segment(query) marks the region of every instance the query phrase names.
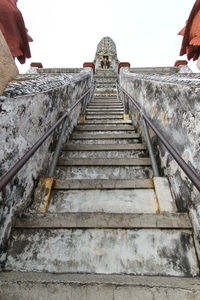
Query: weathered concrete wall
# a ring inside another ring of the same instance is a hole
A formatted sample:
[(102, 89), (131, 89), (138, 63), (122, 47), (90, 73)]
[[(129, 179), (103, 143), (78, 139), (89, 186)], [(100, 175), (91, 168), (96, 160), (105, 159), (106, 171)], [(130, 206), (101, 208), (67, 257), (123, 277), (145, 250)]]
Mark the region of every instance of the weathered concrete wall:
[[(87, 71), (83, 71), (73, 76), (68, 80), (64, 81), (62, 86), (41, 93), (37, 93), (30, 95), (25, 95), (14, 98), (8, 98), (4, 97), (0, 98), (0, 134), (1, 138), (0, 149), (0, 177), (6, 173), (27, 151), (58, 119), (83, 93), (87, 91), (91, 84), (91, 73)], [(12, 181), (4, 190), (0, 195), (0, 238), (1, 246), (0, 250), (2, 250), (9, 235), (12, 223), (15, 217), (18, 213), (22, 213), (24, 208), (30, 203), (34, 188), (37, 183), (39, 176), (47, 176), (49, 164), (51, 160), (53, 151), (55, 148), (55, 143), (58, 138), (58, 129), (54, 134), (50, 136), (22, 170), (16, 175)], [(70, 115), (70, 119), (68, 133), (72, 131), (73, 127), (77, 122), (81, 109), (82, 104), (79, 104)]]
[[(165, 137), (187, 163), (199, 174), (200, 166), (200, 147), (199, 143), (200, 133), (200, 88), (196, 86), (198, 80), (191, 80), (189, 84), (173, 82), (161, 81), (156, 78), (156, 81), (151, 80), (151, 76), (147, 79), (132, 73), (128, 69), (122, 68), (120, 75), (120, 85), (131, 95), (132, 95), (150, 119), (157, 127), (162, 132)], [(180, 211), (188, 211), (189, 208), (196, 219), (196, 226), (200, 221), (200, 201), (197, 200), (198, 192), (191, 184), (189, 180), (159, 141), (155, 140), (158, 147), (162, 172), (169, 177), (175, 196), (177, 206)], [(140, 126), (141, 120), (132, 103), (128, 105), (134, 122), (136, 126)]]

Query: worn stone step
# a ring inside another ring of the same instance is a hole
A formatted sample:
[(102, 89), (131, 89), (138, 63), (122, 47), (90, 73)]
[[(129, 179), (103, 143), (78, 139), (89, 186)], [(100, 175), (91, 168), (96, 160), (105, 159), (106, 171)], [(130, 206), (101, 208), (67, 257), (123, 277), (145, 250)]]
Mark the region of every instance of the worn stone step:
[(106, 126), (98, 125), (86, 125), (82, 124), (84, 125), (79, 125), (75, 127), (75, 130), (78, 131), (109, 131), (130, 131), (135, 129), (134, 126), (130, 125), (123, 125), (119, 126), (119, 125), (112, 126), (104, 125)]
[(140, 135), (138, 133), (134, 133), (135, 132), (131, 133), (115, 134), (112, 133), (108, 134), (99, 134), (93, 133), (95, 134), (89, 133), (91, 134), (81, 133), (76, 133), (72, 134), (71, 139), (74, 140), (91, 139), (136, 139), (140, 138)]
[(145, 150), (146, 148), (147, 147), (143, 144), (139, 143), (134, 143), (136, 144), (97, 144), (90, 144), (92, 145), (86, 144), (77, 145), (75, 144), (65, 144), (62, 149), (66, 151), (83, 151), (81, 150), (90, 151), (112, 151), (112, 150), (116, 151), (135, 150)]
[(141, 213), (143, 214), (135, 213), (122, 213), (116, 214), (99, 212), (101, 213), (89, 213), (85, 212), (79, 213), (48, 213), (42, 214), (26, 214), (22, 217), (17, 219), (14, 226), (16, 228), (64, 228), (119, 228), (123, 228), (132, 229), (136, 228), (141, 229), (153, 228), (162, 229), (192, 229), (192, 226), (187, 214), (185, 213), (167, 213), (163, 214)]
[(94, 212), (117, 213), (157, 213), (159, 209), (158, 203), (156, 197), (155, 191), (152, 189), (127, 189), (99, 190), (57, 190), (53, 191), (51, 199), (49, 206), (48, 211), (52, 213), (65, 212)]
[(89, 145), (96, 144), (128, 144), (139, 143), (140, 139), (136, 138), (137, 139), (129, 138), (131, 139), (126, 138), (122, 139), (121, 138), (117, 139), (116, 137), (116, 139), (110, 138), (112, 139), (106, 138), (108, 139), (99, 139), (92, 138), (94, 139), (72, 139), (69, 143), (81, 145), (82, 144), (91, 144)]
[(147, 157), (148, 155), (146, 150), (140, 150), (138, 149), (134, 151), (133, 150), (113, 151), (115, 150), (109, 151), (86, 151), (79, 151), (81, 150), (75, 151), (62, 151), (60, 157), (61, 158), (85, 158), (125, 158), (123, 159), (130, 158), (138, 158)]
[(89, 108), (97, 108), (95, 109), (101, 108), (105, 108), (103, 109), (108, 108), (117, 108), (115, 109), (121, 108), (122, 110), (123, 106), (122, 104), (110, 104), (112, 103), (108, 104), (104, 103), (106, 104), (92, 103), (91, 103), (86, 107)]
[(114, 275), (76, 274), (54, 274), (39, 272), (5, 272), (0, 274), (0, 295), (1, 299), (8, 300), (12, 299), (19, 300), (28, 300), (26, 299), (37, 300), (41, 299), (44, 300), (64, 300), (68, 299), (73, 300), (126, 300), (135, 299), (140, 300), (163, 300), (168, 299), (172, 300), (179, 299), (195, 300), (200, 299), (200, 283), (198, 278), (188, 278), (148, 276)]
[(117, 111), (105, 111), (100, 110), (96, 111), (86, 111), (86, 115), (116, 115), (123, 114), (123, 110)]
[(122, 120), (124, 119), (118, 120), (111, 120), (113, 119), (108, 120), (110, 119), (106, 120), (101, 119), (99, 120), (86, 120), (83, 122), (79, 122), (79, 124), (87, 124), (85, 125), (92, 124), (90, 125), (98, 124), (102, 124), (100, 125), (105, 124), (103, 125), (108, 124), (106, 125), (111, 124), (132, 124), (132, 120)]
[(57, 166), (55, 173), (55, 178), (62, 180), (71, 179), (127, 179), (146, 179), (153, 178), (153, 174), (151, 166), (133, 166), (119, 166), (84, 166), (86, 165), (80, 166)]
[(88, 229), (39, 229), (17, 229), (12, 231), (5, 270), (10, 271), (42, 272), (65, 273), (81, 273), (104, 274), (126, 274), (160, 276), (197, 276), (199, 272), (197, 260), (193, 243), (193, 239), (191, 230), (185, 229)]
[(80, 189), (84, 190), (84, 189), (88, 190), (95, 189), (150, 189), (154, 188), (153, 180), (152, 179), (148, 179), (122, 180), (123, 179), (116, 180), (96, 179), (90, 180), (86, 179), (80, 180), (57, 180), (59, 179), (55, 180), (54, 187), (52, 187), (56, 190), (76, 190)]
[(86, 115), (86, 120), (95, 119), (95, 120), (100, 119), (123, 119), (123, 114), (119, 115), (112, 115), (108, 114), (110, 115)]
[(150, 158), (146, 158), (118, 159), (90, 159), (85, 158), (79, 159), (63, 159), (59, 158), (57, 164), (59, 166), (104, 166), (150, 166), (151, 164), (151, 160)]
[(108, 113), (113, 112), (117, 112), (117, 113), (119, 112), (120, 113), (124, 111), (123, 108), (99, 108), (101, 109), (97, 108), (87, 108), (86, 111), (87, 113), (91, 113), (95, 112), (93, 113), (100, 112), (110, 112)]

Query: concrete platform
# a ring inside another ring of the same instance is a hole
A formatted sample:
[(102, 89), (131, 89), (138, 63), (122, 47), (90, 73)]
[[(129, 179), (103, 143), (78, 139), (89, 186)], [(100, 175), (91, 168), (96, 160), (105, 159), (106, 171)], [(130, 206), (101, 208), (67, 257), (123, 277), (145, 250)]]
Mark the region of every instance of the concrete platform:
[(114, 189), (116, 190), (81, 190), (53, 191), (48, 211), (52, 213), (59, 212), (96, 212), (119, 213), (156, 213), (158, 210), (157, 202), (155, 193), (153, 189), (119, 189), (121, 190)]
[(12, 299), (21, 300), (81, 300), (128, 300), (132, 299), (143, 300), (178, 300), (182, 299), (187, 300), (198, 300), (200, 297), (200, 279), (192, 278), (162, 277), (119, 275), (69, 274), (55, 274), (26, 272), (24, 273), (6, 272), (4, 273), (0, 273), (0, 295), (1, 299), (8, 300)]
[(53, 272), (56, 273), (74, 273), (119, 274), (149, 275), (156, 276), (196, 276), (199, 271), (196, 256), (193, 245), (193, 238), (190, 230), (184, 230), (136, 229), (132, 230), (120, 229), (79, 229), (75, 230), (71, 229), (18, 229), (13, 231), (10, 242), (10, 247), (7, 260), (6, 270), (21, 271)]

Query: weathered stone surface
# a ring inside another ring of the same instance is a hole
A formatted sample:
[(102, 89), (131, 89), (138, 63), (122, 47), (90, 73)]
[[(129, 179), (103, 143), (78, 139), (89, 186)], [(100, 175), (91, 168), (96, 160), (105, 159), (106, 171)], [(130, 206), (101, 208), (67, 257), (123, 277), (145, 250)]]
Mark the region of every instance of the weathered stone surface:
[(113, 229), (88, 229), (84, 230), (62, 229), (47, 229), (43, 230), (33, 229), (22, 229), (13, 231), (6, 266), (6, 270), (20, 271), (43, 271), (59, 273), (77, 273), (123, 274), (146, 275), (196, 276), (198, 273), (198, 265), (194, 248), (192, 235), (190, 230), (164, 230), (154, 229), (150, 230), (146, 229), (131, 230)]
[(98, 212), (121, 213), (156, 213), (158, 209), (157, 204), (155, 193), (153, 189), (116, 189), (112, 190), (80, 190), (58, 191), (53, 192), (51, 201), (49, 207), (48, 211), (52, 213), (59, 212)]
[(0, 95), (2, 94), (5, 88), (9, 82), (10, 81), (16, 77), (18, 73), (18, 70), (16, 65), (14, 61), (10, 51), (6, 42), (0, 29)]
[[(120, 77), (120, 85), (130, 94), (131, 94), (154, 124), (160, 130), (167, 140), (177, 151), (182, 157), (198, 174), (200, 169), (199, 133), (200, 131), (200, 104), (199, 99), (200, 95), (200, 91), (199, 87), (195, 87), (195, 85), (199, 86), (200, 82), (199, 77), (195, 78), (196, 74), (189, 75), (188, 80), (191, 81), (191, 87), (186, 79), (182, 78), (183, 82), (176, 81), (176, 77), (174, 77), (174, 82), (167, 82), (167, 76), (159, 81), (159, 73), (156, 78), (150, 75), (145, 78), (131, 73), (126, 70), (122, 70)], [(179, 211), (187, 211), (189, 207), (194, 208), (191, 212), (195, 213), (194, 220), (199, 231), (200, 225), (199, 202), (195, 200), (199, 193), (191, 184), (185, 174), (160, 142), (154, 135), (153, 140), (158, 147), (161, 163), (161, 167), (164, 173), (169, 179), (170, 183), (175, 194), (176, 204)], [(141, 120), (133, 105), (129, 103), (129, 108), (135, 126), (141, 129)]]
[(199, 279), (193, 278), (187, 278), (147, 276), (113, 275), (67, 274), (30, 273), (28, 272), (23, 273), (8, 272), (0, 274), (0, 296), (5, 300), (15, 299), (18, 300), (25, 300), (29, 299), (34, 300), (58, 300), (81, 300), (128, 300), (132, 299), (143, 300), (178, 300), (182, 299), (187, 300), (198, 300), (200, 297), (200, 288)]
[(99, 228), (97, 229), (104, 228), (125, 228), (129, 229), (133, 228), (148, 229), (154, 228), (161, 229), (192, 229), (191, 223), (187, 214), (175, 213), (154, 214), (146, 213), (133, 213), (102, 213), (96, 212), (88, 213), (84, 212), (76, 213), (48, 213), (43, 214), (29, 213), (25, 214), (22, 218), (18, 218), (15, 223), (14, 227), (17, 228), (58, 228), (58, 229), (65, 228), (69, 229), (70, 228)]
[[(87, 91), (91, 83), (90, 73), (86, 72), (82, 72), (71, 77), (70, 81), (66, 82), (63, 86), (29, 96), (22, 96), (15, 99), (11, 98), (5, 98), (0, 100), (0, 124), (3, 124), (0, 128), (1, 143), (0, 146), (0, 159), (1, 163), (0, 172), (0, 176), (4, 175), (27, 151), (58, 119), (83, 93)], [(23, 169), (16, 175), (12, 181), (1, 194), (2, 208), (0, 215), (1, 222), (0, 239), (2, 247), (9, 234), (13, 218), (16, 213), (21, 213), (31, 200), (33, 196), (33, 192), (39, 176), (45, 177), (48, 173), (49, 164), (52, 158), (52, 154), (55, 148), (55, 143), (58, 138), (58, 129), (54, 134), (50, 136)], [(80, 103), (70, 115), (69, 126), (67, 130), (66, 137), (71, 133), (79, 118), (81, 107)]]

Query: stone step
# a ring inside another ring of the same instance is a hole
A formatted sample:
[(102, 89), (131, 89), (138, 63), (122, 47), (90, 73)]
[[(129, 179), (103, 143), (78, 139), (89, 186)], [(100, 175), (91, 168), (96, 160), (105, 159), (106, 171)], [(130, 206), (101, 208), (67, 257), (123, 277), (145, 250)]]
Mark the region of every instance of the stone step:
[(91, 103), (86, 107), (89, 108), (123, 108), (123, 105), (121, 104), (113, 104), (109, 103), (111, 104), (107, 103), (104, 104), (100, 103), (101, 104), (97, 103)]
[(63, 150), (68, 151), (83, 151), (81, 150), (90, 151), (112, 151), (112, 150), (116, 151), (135, 150), (145, 150), (146, 148), (147, 147), (143, 144), (139, 143), (134, 143), (136, 144), (97, 144), (99, 145), (93, 144), (90, 145), (86, 144), (77, 145), (75, 144), (69, 144), (63, 145)]
[(99, 212), (101, 213), (86, 213), (88, 212), (80, 213), (48, 213), (42, 214), (25, 214), (22, 218), (18, 218), (15, 223), (14, 228), (52, 228), (56, 229), (79, 228), (102, 228), (106, 229), (110, 228), (137, 229), (181, 229), (192, 229), (192, 226), (187, 214), (185, 213), (167, 213), (163, 214), (141, 213), (143, 214), (135, 213), (122, 213), (116, 214)]
[(62, 180), (71, 179), (127, 179), (146, 179), (153, 178), (153, 174), (151, 166), (135, 166), (133, 169), (133, 166), (88, 166), (82, 165), (84, 166), (77, 165), (79, 166), (57, 166), (55, 173), (55, 178)]
[(74, 300), (127, 300), (134, 299), (149, 300), (168, 299), (173, 300), (178, 299), (200, 299), (200, 284), (198, 278), (188, 278), (148, 276), (114, 275), (76, 274), (54, 274), (39, 272), (5, 272), (0, 274), (0, 295), (1, 299), (8, 300), (12, 299), (19, 300), (40, 300), (38, 299), (47, 300), (63, 300), (67, 299)]
[(96, 111), (86, 111), (86, 115), (116, 115), (123, 114), (123, 110), (117, 111), (105, 111), (100, 110)]
[(89, 212), (94, 213), (98, 212), (113, 213), (157, 213), (159, 209), (158, 203), (156, 197), (155, 191), (152, 189), (125, 189), (101, 190), (96, 190), (54, 190), (52, 193), (51, 200), (49, 205), (48, 212), (52, 213), (73, 212)]
[(111, 124), (121, 124), (119, 125), (126, 124), (132, 124), (132, 120), (122, 120), (124, 119), (118, 120), (109, 119), (107, 120), (102, 120), (104, 119), (97, 120), (93, 119), (95, 120), (86, 120), (83, 122), (79, 122), (79, 124), (83, 124), (85, 125), (92, 124), (90, 125), (99, 124), (103, 125), (102, 124), (106, 125)]
[(103, 159), (108, 158), (106, 159), (115, 158), (120, 158), (124, 159), (131, 158), (138, 158), (147, 157), (148, 155), (146, 150), (140, 150), (138, 149), (134, 151), (130, 150), (124, 151), (126, 150), (120, 151), (113, 151), (115, 150), (109, 151), (79, 151), (81, 150), (75, 151), (62, 151), (60, 158), (64, 158), (68, 159), (75, 158), (101, 158)]
[(86, 114), (88, 114), (95, 113), (93, 114), (100, 113), (112, 113), (110, 114), (115, 113), (122, 113), (125, 111), (122, 109), (112, 109), (114, 108), (106, 109), (108, 108), (104, 109), (93, 109), (89, 108), (87, 109), (86, 110)]
[(71, 143), (74, 144), (79, 144), (77, 145), (86, 144), (91, 144), (89, 145), (96, 144), (129, 144), (138, 143), (139, 141), (139, 139), (138, 138), (134, 139), (133, 138), (127, 139), (129, 138), (124, 139), (118, 138), (120, 139), (115, 138), (117, 139), (110, 138), (112, 139), (106, 138), (108, 139), (98, 139), (92, 138), (94, 139), (75, 139), (71, 140)]
[(123, 179), (116, 180), (96, 179), (91, 180), (85, 179), (81, 180), (55, 180), (54, 187), (53, 185), (54, 190), (79, 190), (77, 189), (85, 190), (100, 189), (98, 190), (111, 189), (150, 189), (154, 188), (154, 184), (152, 179), (148, 179), (122, 180)]
[(123, 119), (123, 114), (119, 115), (112, 115), (108, 114), (110, 115), (86, 115), (86, 120), (92, 120), (105, 119), (109, 119), (107, 120), (112, 119)]
[(130, 125), (123, 125), (119, 126), (119, 125), (112, 126), (104, 125), (106, 126), (98, 125), (88, 125), (82, 124), (84, 125), (79, 125), (75, 127), (75, 130), (78, 131), (109, 131), (132, 131), (130, 130), (134, 131), (134, 126)]
[(12, 231), (5, 270), (10, 271), (42, 272), (65, 273), (119, 274), (147, 275), (156, 276), (197, 276), (199, 272), (197, 260), (193, 243), (193, 238), (191, 230), (185, 229), (79, 229), (37, 229), (18, 229)]
[(77, 140), (94, 139), (98, 140), (96, 139), (136, 139), (140, 138), (140, 135), (137, 133), (130, 133), (116, 134), (118, 133), (113, 134), (112, 131), (109, 135), (109, 133), (105, 134), (96, 134), (94, 131), (94, 134), (90, 133), (91, 134), (81, 133), (73, 133), (71, 137), (72, 140)]
[(79, 159), (63, 159), (59, 158), (57, 164), (59, 166), (151, 166), (151, 159), (149, 158), (145, 158), (119, 159), (90, 159), (85, 158)]

